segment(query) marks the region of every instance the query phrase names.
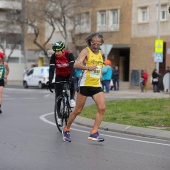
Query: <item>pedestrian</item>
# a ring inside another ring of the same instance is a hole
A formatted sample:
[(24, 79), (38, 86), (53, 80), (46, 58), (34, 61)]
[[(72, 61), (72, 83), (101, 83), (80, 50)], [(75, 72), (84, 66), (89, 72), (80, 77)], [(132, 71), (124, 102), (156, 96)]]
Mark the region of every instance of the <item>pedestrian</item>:
[(117, 66), (116, 65), (114, 71), (113, 69), (113, 73), (112, 77), (114, 89), (115, 91), (118, 90), (119, 90), (119, 67)]
[[(167, 74), (169, 75), (168, 78), (170, 75), (170, 67), (168, 65), (167, 68), (165, 71), (164, 76)], [(167, 92), (168, 92), (168, 88), (167, 88), (162, 85), (163, 87), (162, 89), (165, 88), (164, 91)], [(162, 83), (163, 84), (163, 80), (162, 81)], [(163, 78), (162, 76), (162, 80)]]
[(92, 97), (92, 98), (95, 102), (97, 106), (97, 112), (95, 117), (95, 121), (92, 129), (88, 138), (89, 140), (93, 140), (97, 141), (102, 142), (105, 140), (99, 136), (98, 129), (100, 125), (106, 108), (105, 103), (105, 97), (102, 89), (101, 86), (100, 80), (101, 76), (101, 71), (103, 64), (103, 55), (104, 55), (100, 47), (104, 42), (103, 37), (103, 35), (99, 33), (94, 33), (92, 34), (86, 38), (87, 47), (82, 50), (77, 60), (74, 65), (74, 68), (83, 70), (82, 75), (82, 77), (79, 84), (80, 84), (79, 92), (77, 94), (76, 106), (70, 115), (68, 120), (67, 125), (63, 130), (63, 140), (69, 142), (71, 142), (70, 133), (70, 129), (71, 125), (76, 117), (76, 116), (80, 114), (85, 104), (87, 97)]
[(82, 75), (82, 70), (78, 69), (75, 69), (75, 73), (76, 81), (76, 89), (77, 89), (79, 85), (79, 81)]
[(7, 77), (9, 73), (9, 68), (8, 63), (4, 62), (4, 53), (2, 52), (0, 52), (0, 115), (2, 112), (1, 108), (2, 106), (2, 101), (3, 87), (5, 86), (5, 82), (7, 82)]
[(104, 92), (109, 93), (110, 89), (110, 82), (112, 78), (112, 72), (111, 61), (110, 60), (106, 60), (105, 63), (105, 67), (102, 68), (102, 79), (101, 84), (102, 82), (102, 86), (103, 92), (105, 88), (107, 90)]
[[(52, 81), (55, 73), (55, 82), (66, 81), (70, 80), (71, 81), (70, 92), (70, 105), (71, 107), (75, 107), (75, 99), (74, 101), (75, 93), (75, 85), (74, 81), (75, 75), (75, 71), (73, 67), (75, 61), (74, 59), (74, 55), (70, 52), (66, 50), (65, 51), (65, 46), (63, 42), (61, 41), (60, 41), (52, 44), (52, 48), (54, 52), (51, 57), (50, 60), (49, 77), (49, 81), (47, 82), (47, 86), (50, 90), (51, 89), (52, 83)], [(63, 88), (61, 84), (60, 83), (56, 83), (54, 86), (55, 88), (55, 92), (56, 98), (62, 94), (62, 90)], [(57, 115), (59, 116), (58, 120), (58, 124), (60, 125), (62, 124), (62, 120), (60, 119), (61, 115)], [(56, 106), (59, 107), (60, 109), (60, 106)]]
[(166, 71), (165, 69), (165, 74), (168, 73), (170, 73), (170, 67), (168, 65)]
[(141, 86), (142, 93), (144, 89), (146, 93), (147, 92), (148, 86), (148, 76), (149, 76), (147, 72), (147, 70), (143, 70), (145, 71), (143, 72), (141, 77), (143, 80), (143, 90)]
[(28, 73), (29, 71), (26, 67), (23, 72), (23, 77), (25, 77)]
[(141, 75), (140, 82), (141, 92), (145, 91), (144, 90), (145, 82), (143, 77)]
[(153, 92), (159, 92), (158, 83), (159, 78), (159, 74), (157, 73), (157, 69), (154, 69), (152, 73), (152, 82), (153, 88)]

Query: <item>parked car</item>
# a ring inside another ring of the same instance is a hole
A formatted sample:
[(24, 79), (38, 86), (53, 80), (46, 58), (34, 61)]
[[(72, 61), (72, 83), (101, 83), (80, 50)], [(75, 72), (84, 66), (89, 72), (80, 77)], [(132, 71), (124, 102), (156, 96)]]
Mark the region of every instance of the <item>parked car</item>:
[[(30, 86), (35, 87), (39, 87), (41, 90), (45, 85), (46, 87), (46, 84), (49, 79), (49, 67), (45, 66), (41, 67), (34, 67), (27, 71), (27, 72), (24, 77), (23, 82), (23, 84), (24, 88), (28, 88)], [(54, 83), (54, 78), (53, 81)]]

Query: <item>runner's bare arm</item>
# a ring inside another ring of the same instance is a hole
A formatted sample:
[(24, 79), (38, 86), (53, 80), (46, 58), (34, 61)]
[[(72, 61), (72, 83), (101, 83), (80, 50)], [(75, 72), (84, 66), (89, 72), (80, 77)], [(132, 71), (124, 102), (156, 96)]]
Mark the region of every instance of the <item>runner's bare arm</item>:
[(4, 62), (4, 64), (6, 71), (6, 76), (8, 76), (9, 72), (9, 68), (8, 63)]
[(79, 56), (74, 65), (74, 68), (83, 70), (87, 70), (92, 71), (96, 69), (98, 67), (96, 66), (91, 66), (89, 67), (83, 64), (84, 63), (86, 63), (86, 61), (88, 58), (89, 53), (87, 49), (86, 48), (82, 50)]
[(88, 55), (88, 51), (85, 47), (85, 49), (83, 49), (79, 55), (79, 56), (74, 64), (74, 68), (84, 70), (88, 70), (88, 67), (83, 64), (86, 60)]

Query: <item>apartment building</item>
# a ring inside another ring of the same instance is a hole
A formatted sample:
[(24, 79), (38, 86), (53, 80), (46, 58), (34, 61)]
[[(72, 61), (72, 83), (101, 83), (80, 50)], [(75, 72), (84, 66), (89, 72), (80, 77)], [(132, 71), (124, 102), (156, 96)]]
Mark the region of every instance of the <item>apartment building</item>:
[[(21, 17), (22, 11), (22, 1), (20, 0), (10, 1), (8, 0), (0, 0), (0, 42), (1, 46), (3, 46), (5, 50), (6, 57), (8, 57), (12, 49), (14, 48), (14, 50), (11, 56), (10, 61), (10, 62), (17, 63), (22, 62), (23, 57), (21, 52), (22, 48), (22, 27), (14, 22), (13, 21)], [(6, 58), (7, 60), (9, 59), (7, 58)]]
[[(0, 28), (0, 41), (2, 46), (4, 47), (6, 56), (8, 57), (8, 56), (14, 47), (14, 49), (9, 60), (10, 63), (37, 63), (38, 58), (41, 56), (40, 50), (38, 46), (36, 46), (33, 42), (34, 37), (35, 37), (33, 29), (29, 24), (22, 24), (23, 22), (27, 23), (29, 19), (30, 16), (28, 16), (31, 8), (34, 6), (37, 1), (29, 0), (0, 0), (0, 23), (1, 21)], [(40, 23), (37, 22), (37, 24), (41, 25), (41, 37), (40, 35), (39, 41), (45, 42), (44, 41), (45, 34), (44, 31), (44, 23), (46, 22)]]
[[(163, 75), (166, 67), (170, 65), (170, 50), (169, 46), (170, 30), (170, 26), (169, 15), (168, 10), (170, 2), (169, 0), (126, 0), (116, 0), (112, 1), (108, 0), (104, 2), (99, 0), (97, 1), (92, 1), (91, 8), (85, 11), (80, 11), (79, 18), (82, 18), (85, 22), (81, 21), (76, 30), (78, 44), (85, 44), (84, 40), (87, 35), (93, 32), (100, 32), (104, 35), (105, 39), (105, 44), (109, 44), (111, 48), (109, 49), (107, 58), (111, 60), (113, 65), (118, 65), (120, 70), (120, 81), (129, 83), (129, 88), (140, 88), (139, 84), (140, 80), (141, 72), (146, 69), (149, 74), (149, 79), (148, 88), (151, 89), (152, 88), (151, 79), (151, 75), (154, 68), (158, 68), (159, 72)], [(155, 45), (155, 39), (162, 39), (164, 43), (163, 62), (158, 63), (154, 61)], [(159, 20), (157, 19), (159, 14)]]
[[(140, 76), (141, 70), (147, 69), (146, 70), (148, 71), (149, 75), (149, 85), (150, 89), (152, 87), (151, 82), (151, 76), (153, 69), (157, 68), (160, 74), (164, 75), (165, 70), (170, 64), (170, 15), (168, 11), (169, 5), (170, 5), (170, 1), (168, 0), (133, 0), (132, 11), (132, 22), (131, 41), (130, 64), (130, 76), (132, 76), (133, 81), (130, 83), (133, 85), (137, 85), (139, 80), (135, 80), (135, 77), (139, 74)], [(163, 40), (164, 44), (163, 49), (163, 62), (157, 63), (159, 62), (155, 62), (154, 58), (155, 48), (155, 39), (159, 39)]]
[(105, 54), (105, 58), (111, 59), (113, 67), (117, 65), (119, 66), (120, 74), (120, 80), (125, 82), (129, 82), (130, 57), (131, 34), (131, 27), (132, 5), (132, 0), (107, 0), (103, 1), (99, 0), (92, 0), (89, 7), (86, 7), (86, 9), (80, 9), (77, 14), (77, 20), (79, 23), (76, 28), (75, 33), (77, 36), (76, 42), (79, 44), (79, 49), (83, 48), (86, 44), (85, 39), (88, 35), (94, 32), (98, 32), (102, 33), (104, 37), (105, 45), (101, 47)]
[[(9, 80), (22, 80), (23, 76), (23, 72), (26, 67), (30, 67), (34, 64), (38, 64), (39, 58), (40, 57), (42, 57), (40, 51), (39, 47), (36, 46), (33, 42), (33, 38), (34, 38), (32, 30), (29, 26), (25, 24), (25, 26), (23, 23), (28, 21), (27, 18), (27, 10), (32, 4), (33, 6), (35, 1), (29, 0), (0, 0), (0, 51), (4, 50), (6, 56), (5, 60), (9, 63), (10, 69), (10, 73), (8, 77)], [(44, 28), (43, 21), (42, 25), (42, 29), (41, 30), (42, 34), (41, 38), (38, 39), (43, 42), (44, 42), (44, 31), (43, 33)]]

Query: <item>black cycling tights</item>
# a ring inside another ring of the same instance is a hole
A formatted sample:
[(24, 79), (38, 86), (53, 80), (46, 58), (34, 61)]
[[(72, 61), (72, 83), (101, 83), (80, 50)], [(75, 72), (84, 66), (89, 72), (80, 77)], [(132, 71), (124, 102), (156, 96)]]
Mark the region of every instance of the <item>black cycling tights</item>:
[[(62, 85), (58, 83), (59, 84), (55, 84), (55, 88), (56, 98), (60, 95), (62, 94), (62, 89), (63, 89)], [(74, 99), (75, 93), (74, 82), (71, 82), (70, 91), (70, 99)]]
[[(55, 84), (55, 90), (56, 98), (60, 95), (62, 94), (62, 89), (63, 89), (62, 85), (58, 83), (59, 84)], [(70, 88), (70, 99), (74, 99), (75, 93), (74, 82), (72, 82)], [(61, 99), (59, 102), (58, 100), (58, 106), (57, 107), (60, 111)], [(58, 116), (60, 117), (61, 116), (59, 111)]]

